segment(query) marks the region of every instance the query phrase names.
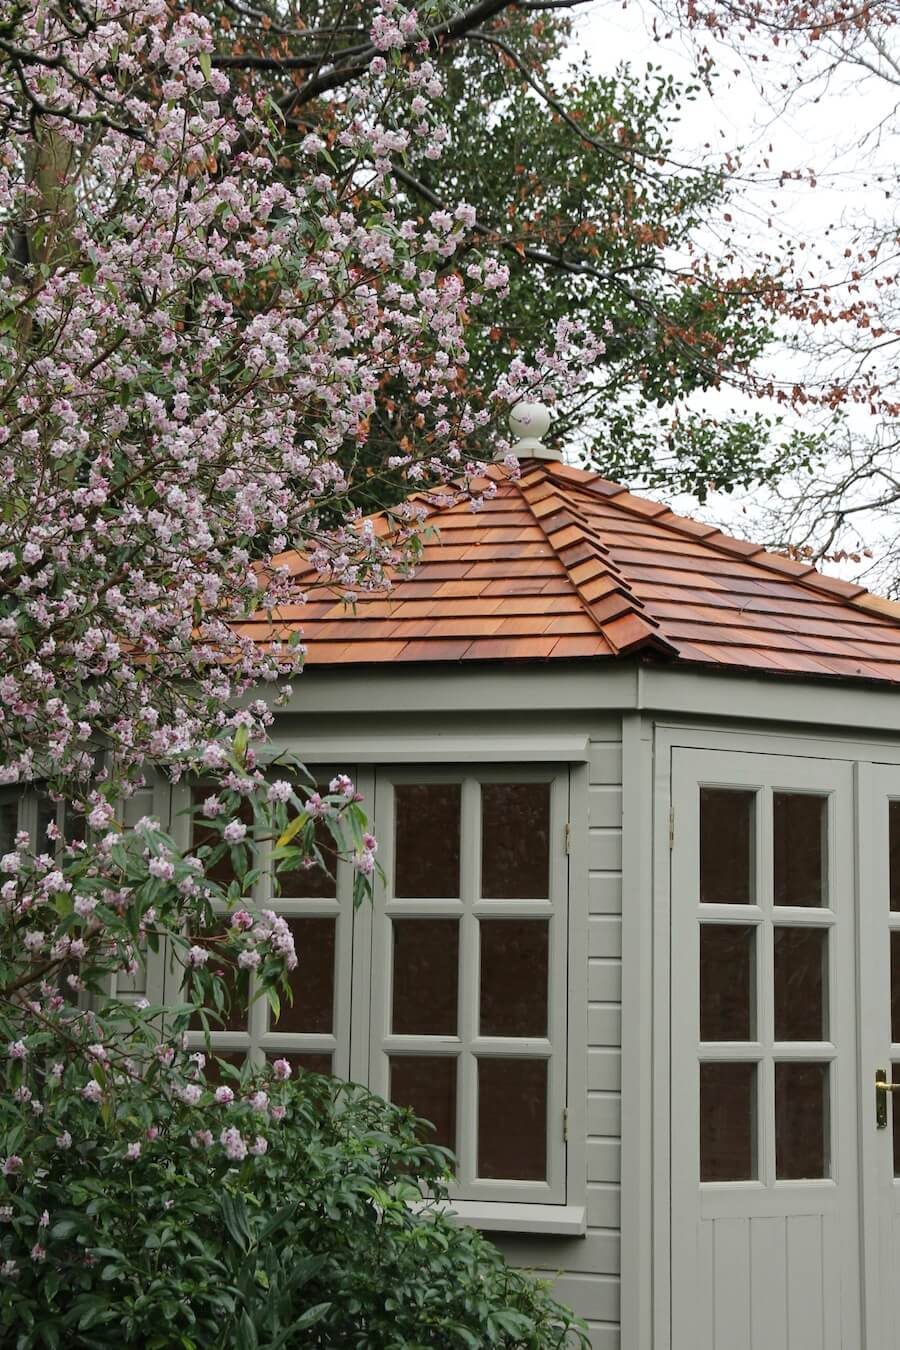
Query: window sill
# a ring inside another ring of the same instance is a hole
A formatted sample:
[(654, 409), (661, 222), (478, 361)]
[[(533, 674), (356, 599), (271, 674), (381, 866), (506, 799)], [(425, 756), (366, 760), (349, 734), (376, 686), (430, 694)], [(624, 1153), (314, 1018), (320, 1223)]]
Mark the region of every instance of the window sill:
[(513, 1234), (539, 1234), (577, 1237), (584, 1236), (586, 1231), (586, 1207), (577, 1205), (557, 1205), (534, 1203), (514, 1203), (450, 1200), (436, 1205), (425, 1202), (415, 1208), (439, 1208), (459, 1224), (473, 1227), (486, 1232), (505, 1232)]

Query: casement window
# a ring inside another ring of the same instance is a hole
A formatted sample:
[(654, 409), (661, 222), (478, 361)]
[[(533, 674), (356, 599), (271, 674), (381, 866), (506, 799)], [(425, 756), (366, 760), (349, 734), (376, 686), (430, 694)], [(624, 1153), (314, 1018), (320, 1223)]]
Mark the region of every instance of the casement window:
[[(352, 872), (347, 862), (340, 862), (331, 875), (318, 867), (279, 873), (280, 895), (274, 896), (271, 880), (271, 843), (266, 840), (258, 842), (261, 879), (252, 892), (255, 902), (284, 916), (291, 928), (300, 962), (290, 978), (293, 1002), (283, 999), (277, 1023), (266, 999), (252, 1001), (248, 1014), (232, 1012), (225, 1027), (210, 1030), (210, 1042), (217, 1055), (239, 1065), (248, 1055), (259, 1064), (267, 1058), (287, 1058), (295, 1069), (350, 1077), (351, 958), (353, 946)], [(202, 842), (203, 823), (195, 820), (188, 826), (190, 800), (187, 791), (181, 788), (176, 805), (182, 817), (181, 841)], [(226, 886), (232, 875), (227, 857), (218, 862), (211, 875)], [(200, 788), (193, 792), (195, 812), (209, 790)], [(169, 971), (166, 994), (167, 1001), (178, 996)], [(190, 1037), (199, 1048), (204, 1041), (203, 1033), (195, 1030)]]
[(16, 832), (23, 830), (28, 832), (34, 852), (55, 854), (58, 847), (48, 838), (47, 827), (54, 823), (68, 839), (83, 839), (85, 830), (84, 817), (67, 811), (66, 802), (55, 802), (44, 792), (37, 788), (8, 787), (2, 790), (0, 797), (0, 855), (14, 849)]
[(565, 1192), (566, 884), (565, 826), (568, 804), (567, 781), (551, 773), (516, 770), (511, 773), (382, 772), (376, 782), (376, 818), (386, 879), (373, 914), (369, 1084), (382, 1095), (409, 1104), (437, 1126), (436, 1139), (457, 1153), (459, 1198), (561, 1203)]
[[(294, 1004), (284, 1002), (277, 1022), (264, 998), (210, 1036), (215, 1052), (235, 1062), (286, 1056), (295, 1066), (363, 1081), (381, 1094), (411, 1107), (435, 1125), (433, 1140), (453, 1149), (458, 1161), (456, 1196), (459, 1200), (564, 1205), (566, 1197), (567, 967), (568, 914), (566, 836), (569, 785), (566, 771), (514, 767), (508, 770), (379, 770), (374, 776), (374, 815), (385, 879), (374, 904), (352, 911), (350, 867), (340, 863), (333, 878), (315, 868), (280, 877), (282, 895), (273, 897), (265, 842), (255, 900), (286, 916), (292, 928), (300, 961), (291, 978)], [(204, 1035), (197, 1029), (190, 1034), (199, 1048)], [(188, 819), (186, 789), (180, 809)]]
[[(349, 1078), (413, 1109), (436, 1126), (431, 1139), (452, 1149), (458, 1158), (456, 1200), (564, 1206), (566, 1199), (568, 860), (565, 847), (570, 795), (567, 770), (520, 768), (383, 770), (367, 775), (366, 798), (375, 820), (383, 878), (374, 903), (353, 911), (351, 865), (341, 861), (330, 876), (320, 867), (279, 874), (280, 894), (272, 894), (270, 843), (260, 840), (260, 876), (253, 899), (288, 919), (300, 960), (291, 977), (293, 1002), (283, 999), (278, 1020), (262, 997), (209, 1032), (213, 1051), (234, 1063), (286, 1057), (294, 1067)], [(144, 814), (171, 815), (170, 828), (183, 847), (202, 840), (203, 824), (192, 817), (208, 790), (157, 786), (124, 804), (125, 825)], [(19, 828), (43, 843), (50, 820), (66, 830), (65, 808), (36, 791), (0, 795), (0, 850), (9, 851)], [(119, 996), (178, 1002), (181, 971), (160, 957), (136, 975), (118, 978)], [(216, 879), (227, 884), (230, 864), (225, 858), (216, 865)], [(199, 1023), (189, 1034), (198, 1049), (206, 1039)]]

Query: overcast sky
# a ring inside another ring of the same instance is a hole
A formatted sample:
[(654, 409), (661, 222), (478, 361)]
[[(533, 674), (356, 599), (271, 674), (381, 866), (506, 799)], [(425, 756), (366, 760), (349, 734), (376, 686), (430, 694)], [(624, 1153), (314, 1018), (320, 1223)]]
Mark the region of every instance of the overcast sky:
[[(807, 243), (806, 255), (823, 254), (838, 276), (846, 243), (862, 222), (885, 218), (885, 190), (874, 182), (879, 161), (893, 169), (896, 147), (884, 140), (877, 146), (868, 133), (893, 110), (895, 90), (873, 79), (861, 84), (858, 72), (846, 68), (812, 91), (798, 93), (792, 67), (772, 48), (765, 72), (768, 82), (786, 81), (792, 91), (786, 107), (774, 107), (759, 92), (751, 70), (732, 49), (711, 44), (721, 73), (711, 96), (703, 90), (686, 109), (676, 133), (676, 156), (692, 164), (708, 155), (718, 163), (724, 152), (741, 150), (747, 171), (766, 177), (760, 162), (767, 156), (776, 182), (781, 169), (814, 169), (818, 181), (815, 190), (804, 184), (784, 186), (761, 183), (741, 186), (735, 221), (749, 246), (777, 253), (778, 233)], [(632, 0), (624, 7), (610, 0), (600, 0), (577, 13), (577, 44), (598, 70), (609, 74), (620, 60), (639, 68), (650, 62), (687, 81), (692, 73), (690, 42), (679, 34), (654, 42), (651, 28), (657, 13), (648, 0)], [(753, 537), (754, 501), (715, 493), (703, 511), (684, 498), (677, 505), (730, 526), (736, 532)], [(803, 376), (799, 359), (781, 350), (771, 359), (770, 372), (783, 380)], [(717, 399), (720, 410), (736, 402), (729, 392)], [(852, 416), (861, 428), (870, 414), (856, 409)], [(829, 568), (852, 576), (853, 567)], [(815, 262), (815, 271), (822, 276), (823, 263)]]

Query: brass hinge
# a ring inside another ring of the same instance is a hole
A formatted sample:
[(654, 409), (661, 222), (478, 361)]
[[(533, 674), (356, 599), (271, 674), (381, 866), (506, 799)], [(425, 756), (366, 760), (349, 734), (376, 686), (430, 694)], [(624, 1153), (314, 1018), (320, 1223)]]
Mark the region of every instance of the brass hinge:
[(567, 1143), (569, 1135), (568, 1128), (569, 1113), (568, 1108), (563, 1108), (563, 1141)]
[(669, 848), (672, 849), (674, 845), (675, 831), (675, 812), (674, 807), (671, 807), (669, 815)]
[(571, 823), (567, 822), (565, 825), (564, 834), (564, 841), (565, 853), (569, 856), (571, 849)]

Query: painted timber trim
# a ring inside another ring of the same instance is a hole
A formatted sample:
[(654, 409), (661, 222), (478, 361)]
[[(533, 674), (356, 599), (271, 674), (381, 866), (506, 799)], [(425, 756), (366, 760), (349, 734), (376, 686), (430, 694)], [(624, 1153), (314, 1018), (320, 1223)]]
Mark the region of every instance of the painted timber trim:
[(653, 1253), (652, 1248), (653, 1076), (653, 956), (652, 852), (647, 845), (653, 837), (654, 795), (648, 790), (653, 771), (652, 725), (636, 713), (626, 713), (622, 720), (623, 855), (622, 860), (622, 1114), (621, 1137), (622, 1162), (621, 1261), (621, 1344), (632, 1350), (652, 1350)]
[[(484, 663), (469, 665), (393, 666), (340, 670), (308, 670), (297, 683), (291, 701), (279, 715), (336, 713), (346, 718), (348, 708), (365, 709), (369, 729), (373, 718), (389, 713), (409, 715), (410, 710), (427, 710), (430, 716), (453, 712), (472, 716), (474, 710), (491, 709), (495, 717), (504, 713), (554, 713), (641, 711), (690, 715), (697, 719), (722, 718), (730, 722), (808, 725), (846, 734), (847, 729), (900, 735), (900, 689), (875, 687), (853, 682), (764, 677), (730, 672), (686, 669), (631, 660), (618, 662)], [(256, 696), (275, 698), (269, 690), (256, 690)]]
[(440, 1209), (462, 1226), (474, 1227), (482, 1231), (504, 1232), (508, 1233), (583, 1237), (586, 1231), (586, 1205), (563, 1205), (450, 1200), (442, 1203), (424, 1202), (415, 1205), (416, 1209)]

